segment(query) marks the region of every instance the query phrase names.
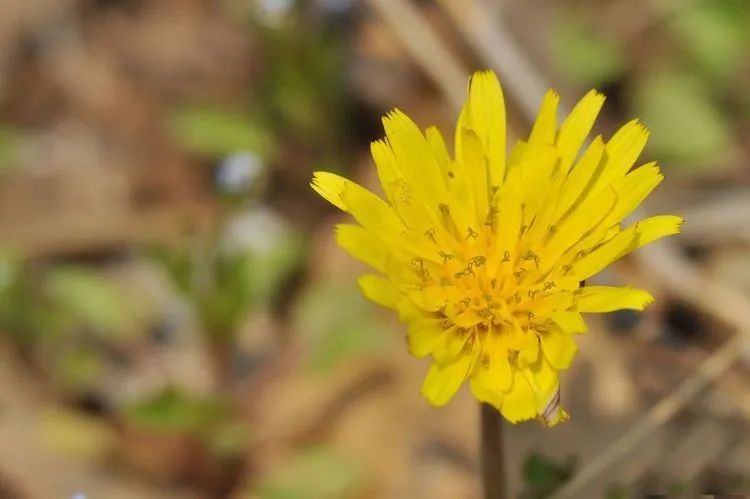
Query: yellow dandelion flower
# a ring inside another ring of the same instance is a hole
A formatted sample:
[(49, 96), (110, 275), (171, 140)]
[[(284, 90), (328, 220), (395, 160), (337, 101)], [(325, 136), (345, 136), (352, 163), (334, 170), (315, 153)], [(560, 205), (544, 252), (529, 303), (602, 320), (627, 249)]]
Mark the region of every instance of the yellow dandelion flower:
[(408, 347), (413, 356), (433, 358), (422, 389), (423, 396), (435, 406), (445, 405), (467, 380), (476, 399), (494, 406), (512, 423), (537, 418), (550, 427), (568, 417), (560, 406), (559, 371), (568, 369), (577, 351), (575, 336), (588, 330), (581, 314), (643, 308), (654, 299), (648, 292), (627, 287), (582, 286), (582, 282), (636, 248), (679, 231), (682, 219), (675, 216), (654, 216), (624, 228), (622, 222), (664, 178), (655, 162), (631, 169), (646, 144), (648, 132), (637, 120), (624, 125), (607, 143), (599, 136), (579, 155), (605, 99), (593, 90), (583, 97), (559, 128), (557, 122), (558, 94), (548, 91), (528, 140), (518, 142), (506, 158), (505, 106), (501, 87), (493, 72), (479, 72), (471, 78), (467, 99), (455, 131), (455, 157), (450, 156), (439, 130), (430, 127), (423, 133), (406, 115), (396, 110), (384, 117), (385, 139), (372, 143), (372, 153), (386, 200), (345, 178), (326, 172), (315, 172), (311, 187), (332, 204), (353, 216), (357, 223), (337, 226), (338, 244), (381, 274), (361, 276), (358, 283), (366, 298), (397, 311), (400, 320), (408, 325)]

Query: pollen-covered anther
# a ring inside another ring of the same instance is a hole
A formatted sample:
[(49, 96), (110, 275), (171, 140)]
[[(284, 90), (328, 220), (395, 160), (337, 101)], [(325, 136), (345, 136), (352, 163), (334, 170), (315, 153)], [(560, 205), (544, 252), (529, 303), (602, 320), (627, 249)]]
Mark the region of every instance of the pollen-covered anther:
[(533, 261), (537, 267), (538, 269), (540, 262), (541, 264), (541, 259), (534, 251), (530, 250), (529, 250), (524, 257), (523, 260), (528, 261)]
[(443, 263), (445, 264), (449, 261), (454, 259), (454, 256), (451, 254), (447, 253), (443, 251), (441, 251), (437, 254), (443, 259)]
[(474, 276), (474, 274), (473, 265), (469, 264), (465, 270), (456, 273), (452, 276), (456, 279), (460, 279), (461, 277), (468, 276)]
[(481, 266), (485, 264), (487, 261), (486, 257), (485, 257), (481, 255), (471, 258), (469, 265), (473, 267), (471, 268), (476, 268)]

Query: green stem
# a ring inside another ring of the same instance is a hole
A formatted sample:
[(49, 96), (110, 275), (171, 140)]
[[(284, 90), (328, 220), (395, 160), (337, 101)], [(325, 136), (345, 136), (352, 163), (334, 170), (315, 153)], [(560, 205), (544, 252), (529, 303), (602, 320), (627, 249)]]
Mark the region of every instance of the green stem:
[(498, 410), (487, 404), (481, 403), (480, 408), (480, 440), (480, 451), (481, 479), (484, 492), (483, 499), (508, 499), (504, 442), (503, 436), (504, 421)]

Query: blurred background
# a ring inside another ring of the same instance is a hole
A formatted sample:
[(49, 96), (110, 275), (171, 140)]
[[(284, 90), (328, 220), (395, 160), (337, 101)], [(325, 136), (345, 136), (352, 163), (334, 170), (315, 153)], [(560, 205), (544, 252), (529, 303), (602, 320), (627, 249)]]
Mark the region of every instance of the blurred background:
[(477, 499), (477, 406), (464, 390), (444, 409), (431, 408), (418, 394), (427, 365), (407, 355), (402, 328), (391, 314), (363, 301), (354, 282), (363, 267), (335, 246), (332, 227), (345, 218), (307, 187), (313, 170), (336, 171), (371, 186), (375, 179), (368, 143), (381, 135), (380, 115), (399, 106), (423, 128), (436, 123), (449, 137), (470, 70), (492, 67), (505, 85), (511, 139), (522, 137), (547, 85), (557, 88), (569, 105), (594, 86), (609, 95), (599, 131), (608, 137), (619, 123), (639, 116), (653, 133), (643, 161), (659, 160), (668, 177), (645, 209), (650, 213), (676, 213), (687, 217), (684, 234), (623, 261), (598, 280), (648, 288), (658, 299), (645, 313), (621, 312), (590, 318), (591, 333), (580, 338), (580, 354), (563, 381), (563, 401), (573, 420), (550, 431), (533, 422), (507, 429), (508, 477), (515, 497), (548, 498), (577, 476), (576, 497), (645, 497), (651, 495), (750, 492), (750, 344), (750, 181), (750, 1), (739, 0), (4, 0), (0, 25), (0, 499), (63, 499), (79, 492), (92, 499), (366, 499)]

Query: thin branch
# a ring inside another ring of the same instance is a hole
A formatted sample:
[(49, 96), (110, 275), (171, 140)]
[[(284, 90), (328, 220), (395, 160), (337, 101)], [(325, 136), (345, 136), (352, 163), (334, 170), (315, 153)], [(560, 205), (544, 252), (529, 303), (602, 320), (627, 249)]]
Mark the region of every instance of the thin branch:
[(640, 420), (616, 442), (608, 447), (582, 469), (567, 483), (552, 496), (553, 499), (577, 498), (582, 496), (582, 491), (588, 484), (630, 452), (679, 412), (687, 403), (724, 372), (729, 369), (736, 360), (745, 343), (750, 331), (746, 329), (737, 333), (707, 359), (668, 396), (655, 405), (644, 418)]

